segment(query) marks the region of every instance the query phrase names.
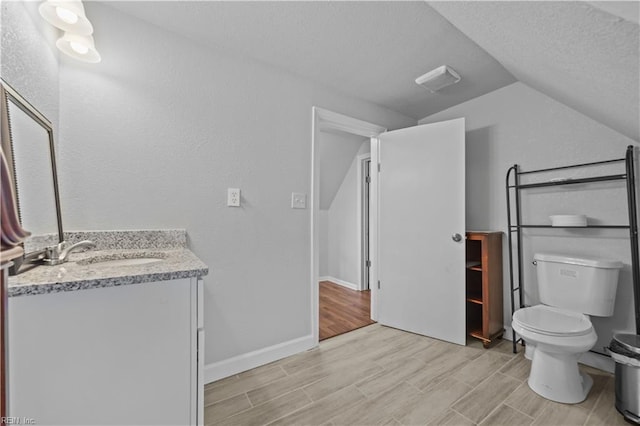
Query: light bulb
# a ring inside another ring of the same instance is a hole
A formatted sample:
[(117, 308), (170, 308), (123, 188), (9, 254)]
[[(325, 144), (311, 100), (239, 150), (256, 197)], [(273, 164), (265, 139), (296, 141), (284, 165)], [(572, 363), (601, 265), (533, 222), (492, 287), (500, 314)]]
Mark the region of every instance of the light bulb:
[(75, 59), (85, 62), (92, 63), (96, 63), (100, 62), (101, 58), (98, 52), (96, 51), (93, 37), (89, 35), (82, 35), (66, 32), (63, 37), (59, 38), (56, 42), (56, 47), (65, 54)]
[(61, 7), (57, 6), (59, 7), (56, 7), (56, 15), (63, 21), (69, 24), (74, 24), (79, 20), (78, 15), (77, 15), (71, 11), (65, 8)]
[(69, 44), (72, 49), (79, 54), (83, 55), (87, 53), (89, 49), (87, 45), (78, 42), (72, 41)]

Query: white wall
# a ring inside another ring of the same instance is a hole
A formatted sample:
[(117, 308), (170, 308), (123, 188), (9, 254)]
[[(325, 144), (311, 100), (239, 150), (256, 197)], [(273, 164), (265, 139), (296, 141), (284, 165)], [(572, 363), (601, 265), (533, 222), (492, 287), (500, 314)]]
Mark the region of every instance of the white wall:
[(361, 275), (360, 255), (361, 245), (361, 235), (358, 205), (358, 187), (360, 180), (357, 171), (357, 156), (370, 152), (370, 141), (361, 142), (360, 147), (353, 158), (350, 166), (334, 198), (328, 211), (328, 275), (341, 281), (352, 284), (354, 288), (360, 287)]
[[(372, 104), (349, 98), (282, 71), (242, 57), (231, 57), (209, 51), (188, 40), (91, 1), (84, 4), (95, 28), (95, 39), (104, 61), (97, 65), (85, 65), (62, 58), (60, 81), (61, 105), (61, 141), (60, 160), (62, 200), (66, 228), (72, 230), (95, 229), (173, 228), (184, 227), (188, 230), (190, 247), (211, 269), (205, 280), (206, 360), (209, 379), (240, 366), (251, 367), (251, 359), (266, 363), (276, 344), (280, 355), (286, 354), (286, 341), (311, 342), (310, 211), (290, 209), (291, 192), (310, 193), (312, 105), (318, 106), (392, 128), (414, 125), (415, 121)], [(242, 189), (242, 208), (228, 208), (225, 204), (228, 186)]]
[[(511, 323), (506, 232), (507, 228), (505, 186), (505, 176), (508, 168), (517, 163), (524, 170), (528, 170), (624, 157), (626, 146), (637, 142), (520, 83), (508, 86), (421, 120), (420, 123), (430, 123), (460, 117), (466, 118), (466, 217), (467, 229), (498, 230), (505, 232), (504, 247), (504, 300), (505, 324)], [(595, 348), (599, 350), (611, 340), (611, 331), (634, 331), (634, 321), (628, 231), (616, 230), (558, 230), (529, 230), (525, 239), (524, 266), (528, 303), (536, 303), (535, 271), (531, 263), (533, 252), (547, 252), (618, 259), (626, 263), (619, 284), (614, 318), (593, 318), (599, 338)], [(531, 190), (522, 200), (524, 222), (543, 224), (549, 223), (548, 214), (586, 214), (592, 223), (628, 224), (624, 185), (620, 182), (615, 184), (601, 184), (593, 186), (563, 187), (559, 190)], [(572, 171), (545, 178), (575, 176)]]
[(51, 121), (57, 134), (59, 110), (58, 59), (58, 53), (55, 47), (56, 33), (51, 26), (40, 17), (37, 10), (38, 2), (22, 2), (4, 1), (0, 4), (1, 16), (1, 37), (0, 70), (2, 78)]

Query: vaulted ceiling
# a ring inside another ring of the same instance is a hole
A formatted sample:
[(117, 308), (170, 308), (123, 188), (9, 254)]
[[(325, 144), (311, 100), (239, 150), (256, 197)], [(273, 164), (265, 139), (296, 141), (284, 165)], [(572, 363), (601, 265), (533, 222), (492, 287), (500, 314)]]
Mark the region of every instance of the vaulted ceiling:
[[(518, 80), (633, 139), (640, 140), (639, 117), (640, 70), (637, 2), (567, 2), (563, 1), (473, 2), (275, 2), (141, 1), (113, 2), (108, 5), (223, 53), (245, 56), (282, 69), (354, 97), (369, 101), (418, 119), (510, 84)], [(416, 77), (443, 64), (451, 65), (462, 77), (462, 82), (432, 94), (414, 83)]]
[[(346, 94), (384, 106), (410, 117), (418, 119), (514, 82), (515, 78), (494, 59), (424, 2), (383, 1), (379, 2), (314, 2), (262, 1), (254, 2), (218, 2), (214, 1), (174, 2), (110, 2), (108, 5), (169, 30), (190, 38), (218, 51), (249, 57), (296, 74)], [(451, 65), (463, 78), (460, 83), (434, 94), (415, 84), (415, 78), (443, 64)]]
[[(639, 62), (640, 40), (638, 21), (638, 2), (582, 2), (545, 1), (539, 2), (434, 2), (430, 5), (496, 59), (517, 79), (552, 98), (636, 140), (640, 140), (639, 131), (640, 103), (640, 75)], [(623, 13), (626, 9), (614, 9), (608, 4), (635, 7), (635, 23), (632, 14)]]

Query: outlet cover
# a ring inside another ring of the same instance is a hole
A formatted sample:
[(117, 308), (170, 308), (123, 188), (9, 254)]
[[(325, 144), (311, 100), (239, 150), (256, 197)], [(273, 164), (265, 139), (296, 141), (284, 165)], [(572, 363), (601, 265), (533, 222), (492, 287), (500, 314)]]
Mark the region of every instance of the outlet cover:
[(306, 209), (306, 194), (302, 193), (294, 193), (296, 192), (292, 193), (291, 202), (291, 208), (294, 209)]
[(227, 206), (232, 207), (239, 207), (240, 205), (240, 189), (238, 188), (228, 188)]

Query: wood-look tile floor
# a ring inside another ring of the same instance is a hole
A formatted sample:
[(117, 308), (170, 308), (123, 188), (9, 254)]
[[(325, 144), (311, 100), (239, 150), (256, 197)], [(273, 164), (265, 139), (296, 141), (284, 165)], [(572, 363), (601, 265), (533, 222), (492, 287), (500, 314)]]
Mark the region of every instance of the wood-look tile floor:
[(352, 290), (329, 281), (321, 281), (319, 284), (319, 340), (323, 340), (375, 323), (370, 318), (370, 291), (360, 291)]
[(502, 341), (490, 349), (483, 349), (480, 342), (472, 341), (464, 347), (374, 324), (321, 342), (319, 348), (300, 354), (209, 384), (205, 388), (205, 425), (216, 425), (433, 425), (626, 425), (614, 407), (614, 379), (611, 374), (582, 366), (594, 379), (594, 384), (587, 400), (580, 404), (568, 405), (550, 402), (531, 391), (526, 382), (530, 365), (521, 352), (517, 355), (511, 354), (511, 341)]

